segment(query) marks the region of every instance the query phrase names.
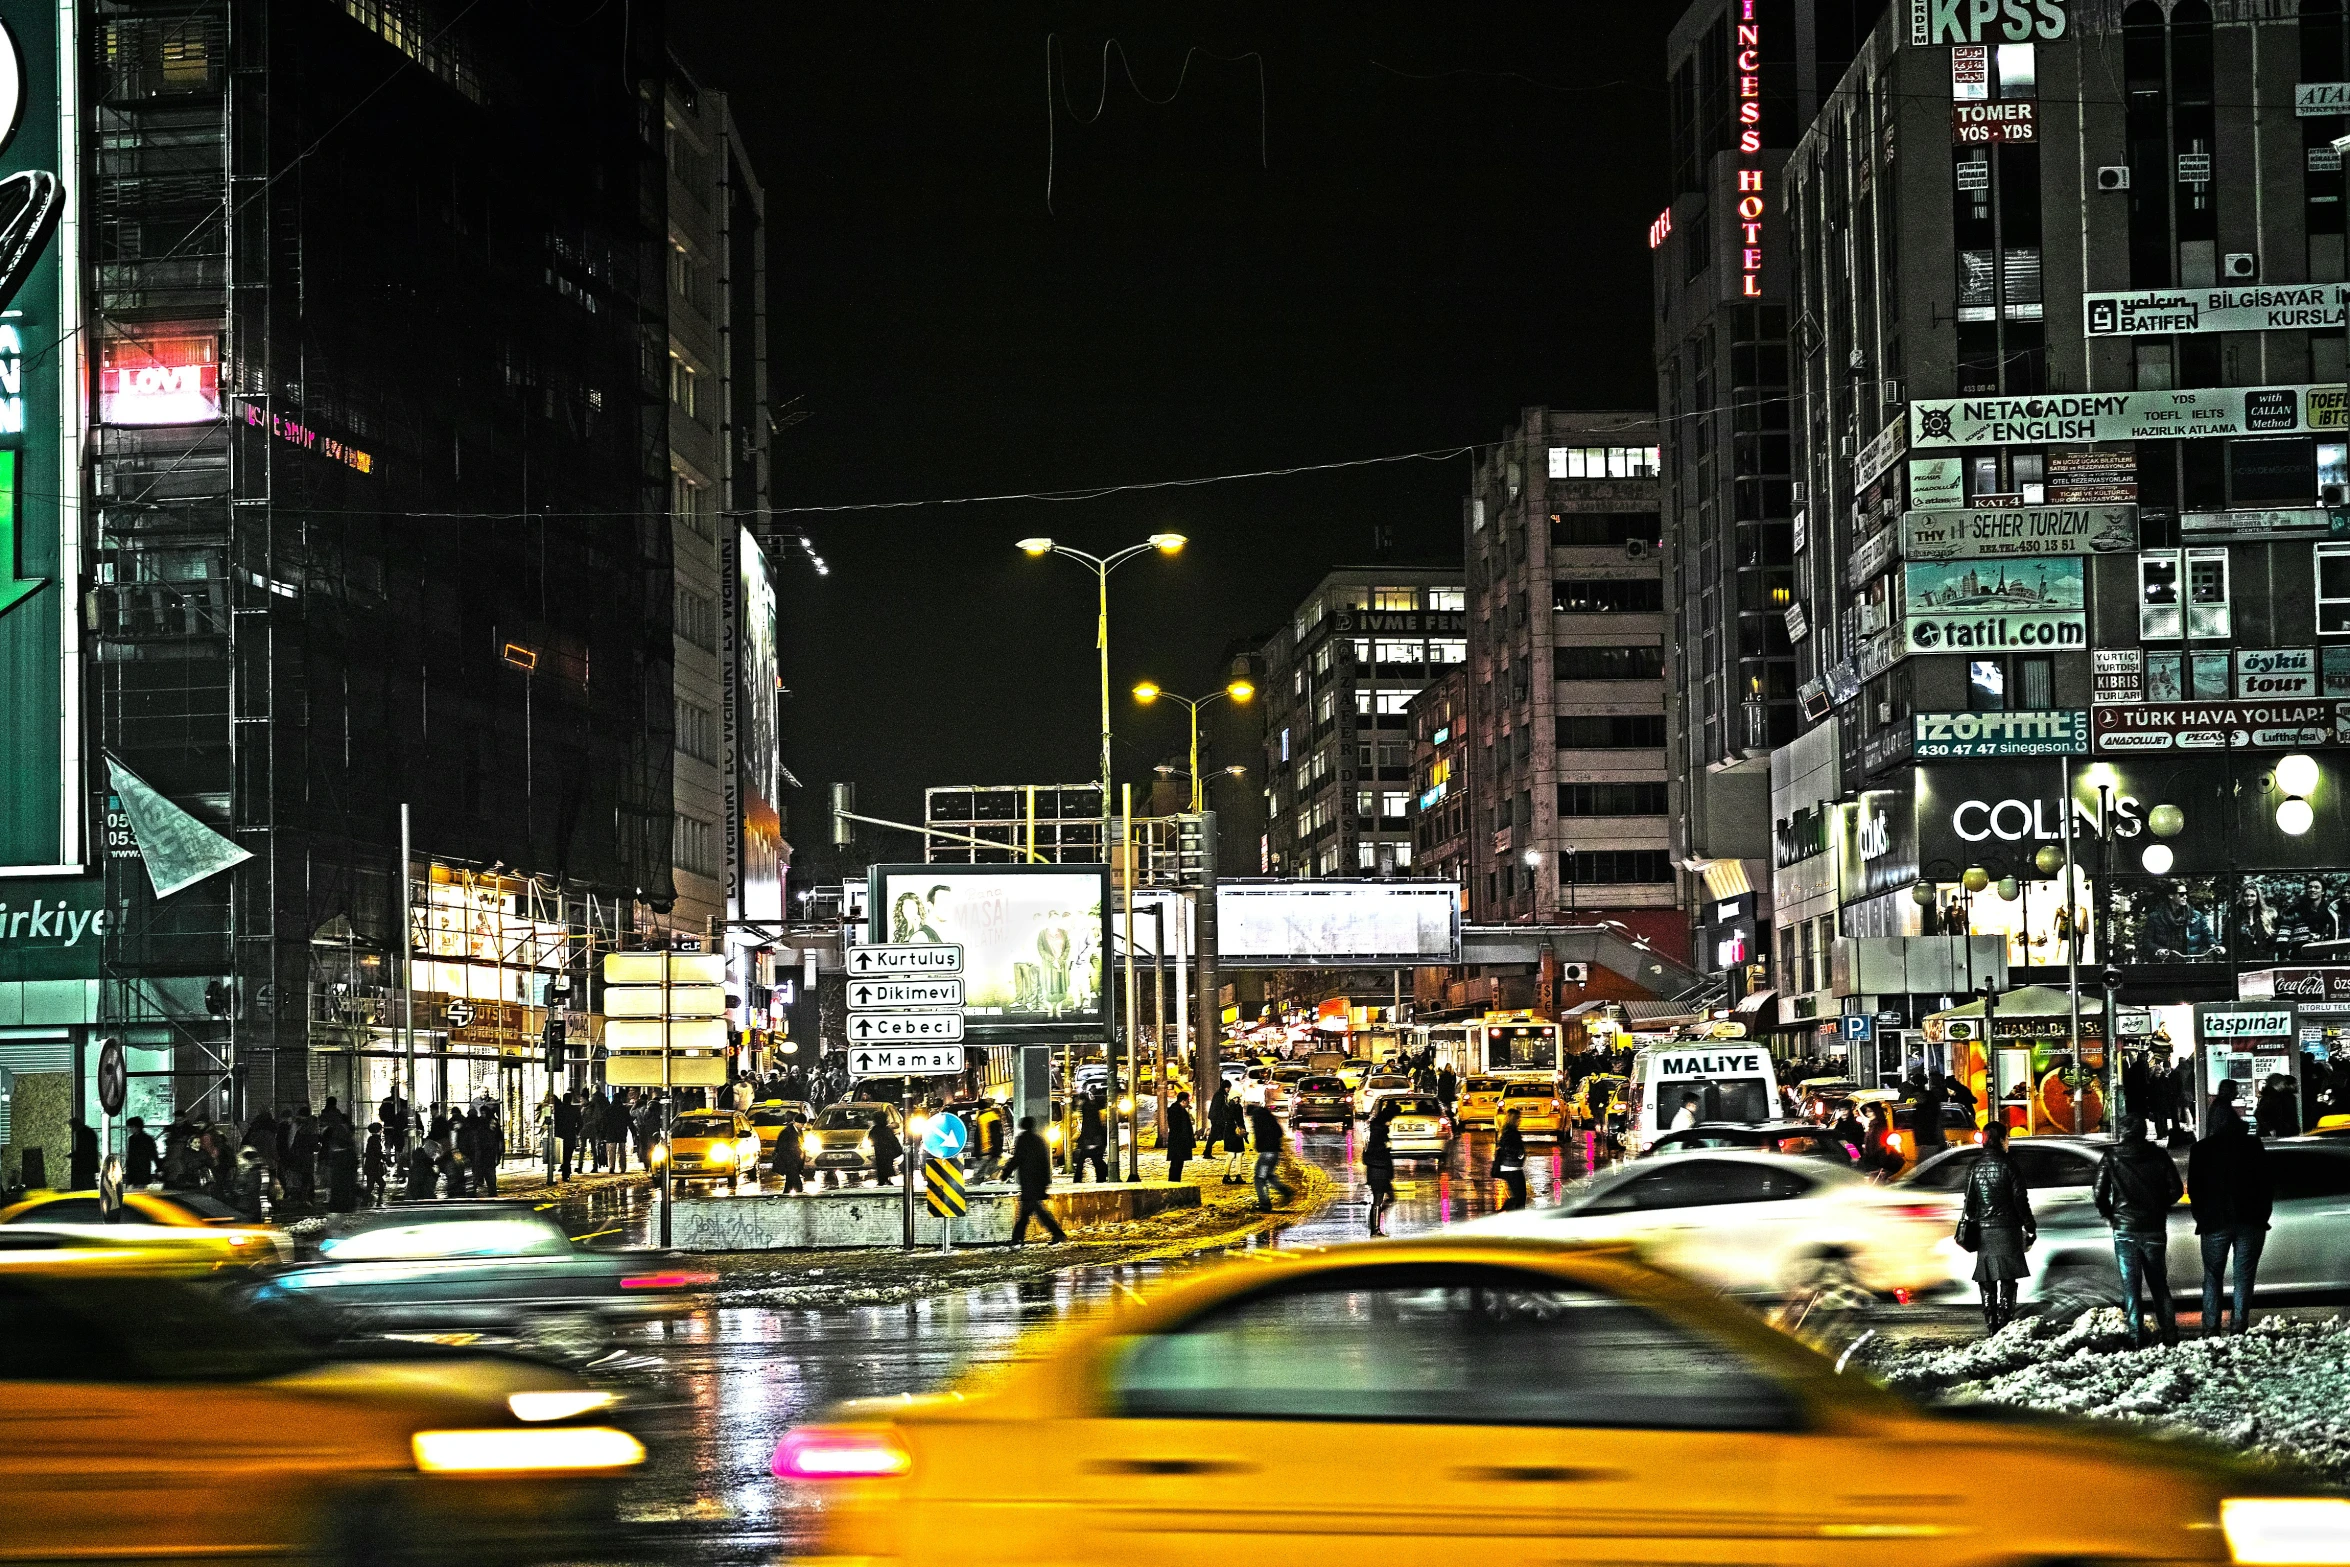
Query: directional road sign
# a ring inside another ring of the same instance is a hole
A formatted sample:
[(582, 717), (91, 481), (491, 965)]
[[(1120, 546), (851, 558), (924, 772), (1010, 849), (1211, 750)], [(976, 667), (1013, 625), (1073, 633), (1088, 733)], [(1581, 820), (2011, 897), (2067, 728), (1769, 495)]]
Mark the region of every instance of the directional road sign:
[(846, 1026), (851, 1046), (869, 1043), (943, 1043), (959, 1041), (964, 1037), (964, 1014), (959, 1008), (927, 1011), (902, 1011), (852, 1014)]
[(969, 1132), (961, 1118), (953, 1113), (943, 1111), (928, 1122), (923, 1132), (923, 1146), (926, 1153), (936, 1158), (953, 1159), (960, 1156), (968, 1143)]
[(852, 1077), (891, 1076), (919, 1076), (961, 1073), (966, 1067), (965, 1053), (960, 1045), (932, 1046), (852, 1046), (846, 1054)]
[(878, 980), (851, 980), (846, 988), (850, 1011), (893, 1010), (910, 1008), (961, 1007), (964, 1000), (962, 979), (957, 978), (942, 979)]
[(956, 943), (863, 944), (853, 947), (843, 959), (851, 980), (872, 977), (936, 977), (959, 976), (963, 971), (963, 946)]

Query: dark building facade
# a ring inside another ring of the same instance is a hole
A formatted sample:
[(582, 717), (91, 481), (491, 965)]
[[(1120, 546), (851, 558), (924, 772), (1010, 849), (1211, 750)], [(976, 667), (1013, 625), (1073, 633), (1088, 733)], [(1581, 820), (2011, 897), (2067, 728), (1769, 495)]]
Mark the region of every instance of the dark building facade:
[[(397, 1068), (399, 954), (419, 952), (415, 1038), (433, 1055), (423, 1097), (529, 1099), (522, 1074), (551, 1010), (586, 1009), (593, 955), (670, 900), (672, 675), (661, 8), (642, 5), (555, 29), (526, 9), (436, 7), (417, 0), (199, 0), (188, 6), (100, 3), (88, 24), (87, 315), (94, 356), (88, 688), (93, 759), (102, 754), (251, 856), (229, 870), (162, 898), (136, 850), (107, 857), (102, 1022), (178, 1070), (179, 1103), (211, 1112), (378, 1094)], [(401, 808), (410, 814), (411, 932), (399, 931)], [(138, 392), (155, 383), (198, 394), (169, 405)]]

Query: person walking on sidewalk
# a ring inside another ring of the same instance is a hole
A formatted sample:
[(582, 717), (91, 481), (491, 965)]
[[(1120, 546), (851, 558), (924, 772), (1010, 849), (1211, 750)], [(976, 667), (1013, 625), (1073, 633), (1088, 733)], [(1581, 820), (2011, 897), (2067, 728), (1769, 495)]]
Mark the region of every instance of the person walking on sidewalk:
[(875, 1111), (869, 1133), (872, 1150), (872, 1165), (876, 1185), (893, 1186), (899, 1161), (905, 1150), (885, 1111)]
[(2151, 1294), (2162, 1344), (2177, 1344), (2178, 1335), (2166, 1269), (2167, 1215), (2183, 1193), (2183, 1183), (2169, 1153), (2148, 1140), (2140, 1108), (2133, 1104), (2121, 1122), (2119, 1140), (2100, 1162), (2092, 1189), (2097, 1208), (2111, 1226), (2132, 1348), (2144, 1348), (2142, 1294)]
[(1168, 1181), (1180, 1182), (1184, 1165), (1192, 1158), (1195, 1141), (1195, 1130), (1187, 1093), (1177, 1092), (1167, 1112), (1167, 1139)]
[(1054, 1245), (1066, 1241), (1065, 1231), (1045, 1204), (1052, 1180), (1052, 1159), (1045, 1140), (1036, 1130), (1035, 1116), (1022, 1116), (1008, 1161), (1011, 1173), (1017, 1182), (1019, 1194), (1010, 1244), (1024, 1245), (1027, 1227), (1032, 1217), (1041, 1223)]
[(1373, 1197), (1368, 1218), (1370, 1234), (1384, 1236), (1384, 1219), (1394, 1200), (1394, 1160), (1389, 1138), (1390, 1116), (1374, 1115), (1369, 1128), (1369, 1139), (1362, 1156), (1365, 1181)]
[(368, 1205), (375, 1207), (383, 1206), (389, 1165), (381, 1125), (380, 1121), (369, 1126), (361, 1162), (362, 1177)]
[[(557, 1098), (554, 1108), (554, 1132), (560, 1148), (561, 1179), (567, 1181), (571, 1178), (575, 1154), (578, 1150), (581, 1130), (581, 1108), (570, 1091)], [(580, 1161), (584, 1171), (585, 1158)]]
[(772, 1170), (784, 1180), (784, 1194), (799, 1194), (805, 1192), (806, 1153), (802, 1140), (806, 1128), (795, 1118), (787, 1118), (777, 1132), (771, 1162)]
[(1512, 1108), (1507, 1114), (1496, 1142), (1493, 1158), (1493, 1173), (1504, 1185), (1508, 1194), (1500, 1211), (1524, 1210), (1528, 1204), (1525, 1170), (1525, 1146), (1521, 1128), (1521, 1111)]
[(1259, 1211), (1271, 1211), (1273, 1205), (1268, 1190), (1279, 1190), (1283, 1205), (1293, 1200), (1297, 1193), (1280, 1178), (1278, 1166), (1284, 1143), (1284, 1135), (1278, 1119), (1261, 1101), (1248, 1107), (1248, 1118), (1255, 1142), (1254, 1182)]
[(1974, 1275), (1981, 1292), (1987, 1331), (1995, 1333), (2014, 1318), (2017, 1280), (2030, 1272), (2025, 1254), (2036, 1241), (2037, 1227), (2024, 1183), (2008, 1157), (2006, 1126), (1996, 1118), (1983, 1129), (1982, 1154), (1967, 1178), (1958, 1235), (1959, 1245), (1977, 1253)]
[(2203, 1263), (2202, 1330), (2206, 1338), (2222, 1332), (2222, 1285), (2232, 1251), (2234, 1260), (2232, 1332), (2242, 1334), (2248, 1327), (2258, 1268), (2272, 1214), (2274, 1190), (2261, 1141), (2249, 1132), (2232, 1101), (2215, 1104), (2207, 1120), (2208, 1130), (2190, 1151), (2187, 1186)]
[(1110, 1179), (1105, 1157), (1107, 1142), (1106, 1120), (1102, 1098), (1098, 1092), (1090, 1092), (1081, 1102), (1073, 1171), (1073, 1182), (1082, 1183), (1086, 1167), (1089, 1163), (1095, 1168), (1097, 1181), (1107, 1183)]
[(556, 1129), (557, 1123), (556, 1097), (551, 1089), (538, 1107), (535, 1116), (535, 1125), (545, 1171), (546, 1184), (552, 1184), (556, 1181), (561, 1159), (561, 1142)]

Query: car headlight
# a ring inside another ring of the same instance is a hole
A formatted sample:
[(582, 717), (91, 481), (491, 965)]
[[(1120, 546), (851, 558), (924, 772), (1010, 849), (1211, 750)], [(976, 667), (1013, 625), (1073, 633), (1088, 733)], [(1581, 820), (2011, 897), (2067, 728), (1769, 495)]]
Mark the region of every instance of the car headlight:
[(2305, 1498), (2228, 1498), (2221, 1502), (2221, 1525), (2234, 1562), (2246, 1564), (2350, 1564), (2350, 1498), (2309, 1497)]
[(727, 1143), (714, 1143), (709, 1148), (705, 1156), (711, 1164), (732, 1164), (735, 1158), (735, 1150)]
[(874, 1146), (869, 1136), (860, 1140), (858, 1147), (861, 1154), (868, 1157), (872, 1155)]
[(804, 1154), (810, 1157), (818, 1156), (822, 1151), (823, 1145), (821, 1137), (811, 1131), (802, 1138), (801, 1145)]
[(649, 1153), (651, 1164), (657, 1166), (667, 1162), (668, 1150), (664, 1142), (656, 1141), (650, 1146)]
[(642, 1463), (646, 1455), (643, 1445), (626, 1432), (610, 1427), (545, 1426), (536, 1428), (420, 1431), (412, 1436), (412, 1450), (417, 1469), (427, 1473), (544, 1472), (626, 1469)]
[(609, 1407), (618, 1402), (613, 1394), (590, 1389), (519, 1392), (508, 1395), (508, 1407), (518, 1420), (533, 1424), (563, 1420)]
[(1056, 1146), (1063, 1142), (1063, 1130), (1060, 1125), (1056, 1124), (1047, 1128), (1046, 1137), (1049, 1144)]

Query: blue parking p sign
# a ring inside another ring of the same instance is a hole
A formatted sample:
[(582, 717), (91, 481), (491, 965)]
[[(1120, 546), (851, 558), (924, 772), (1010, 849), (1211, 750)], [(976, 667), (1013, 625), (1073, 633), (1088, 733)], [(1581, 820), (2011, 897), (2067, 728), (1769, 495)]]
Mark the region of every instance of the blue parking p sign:
[(1841, 1017), (1841, 1036), (1846, 1042), (1864, 1043), (1873, 1041), (1875, 1022), (1874, 1017), (1866, 1014), (1852, 1014)]

